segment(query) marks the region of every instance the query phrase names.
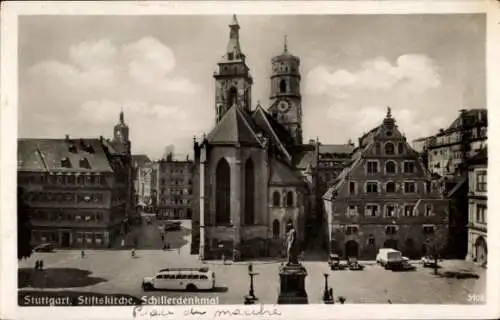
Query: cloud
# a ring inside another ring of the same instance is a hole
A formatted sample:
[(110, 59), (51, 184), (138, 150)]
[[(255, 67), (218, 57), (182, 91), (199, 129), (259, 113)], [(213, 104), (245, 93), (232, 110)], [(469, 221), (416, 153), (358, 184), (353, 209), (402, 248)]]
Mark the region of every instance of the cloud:
[(148, 92), (165, 93), (171, 92), (178, 93), (189, 93), (196, 92), (199, 88), (188, 79), (175, 75), (176, 59), (174, 53), (169, 47), (152, 37), (145, 37), (135, 42), (121, 45), (115, 45), (108, 39), (101, 39), (79, 43), (71, 46), (68, 51), (68, 61), (46, 61), (38, 63), (31, 68), (31, 73), (35, 81), (48, 80), (58, 91), (65, 87), (81, 92), (87, 92), (98, 89), (112, 90), (126, 94), (132, 88), (136, 91), (144, 90)]
[(399, 89), (404, 90), (408, 93), (422, 93), (429, 89), (439, 87), (441, 83), (440, 77), (436, 69), (435, 63), (426, 55), (416, 54), (409, 54), (399, 56), (393, 65), (386, 58), (380, 57), (363, 62), (357, 70), (350, 71), (343, 69), (336, 69), (328, 66), (322, 65), (317, 66), (308, 73), (306, 81), (306, 93), (319, 95), (323, 94), (333, 96), (339, 98), (339, 93), (341, 93), (340, 98), (347, 98), (351, 92), (366, 90), (372, 90), (385, 91), (393, 89)]

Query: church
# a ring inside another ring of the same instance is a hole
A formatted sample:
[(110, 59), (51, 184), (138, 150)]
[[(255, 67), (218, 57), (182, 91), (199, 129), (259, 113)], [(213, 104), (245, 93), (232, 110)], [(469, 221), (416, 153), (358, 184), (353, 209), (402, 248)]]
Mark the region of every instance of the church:
[(263, 256), (277, 256), (282, 254), (282, 241), (287, 223), (291, 221), (297, 231), (299, 243), (303, 244), (307, 221), (313, 216), (316, 209), (312, 169), (315, 151), (315, 144), (304, 144), (302, 134), (302, 110), (300, 84), (300, 59), (289, 52), (285, 41), (283, 52), (272, 58), (269, 66), (272, 70), (270, 81), (270, 103), (267, 109), (258, 103), (254, 105), (251, 98), (253, 79), (240, 45), (239, 32), (240, 27), (235, 15), (230, 24), (229, 40), (225, 54), (218, 63), (218, 70), (214, 73), (215, 87), (215, 125), (200, 141), (194, 140), (195, 167), (193, 183), (192, 254), (199, 254), (201, 259), (219, 259), (224, 256), (232, 259), (234, 253), (244, 258)]

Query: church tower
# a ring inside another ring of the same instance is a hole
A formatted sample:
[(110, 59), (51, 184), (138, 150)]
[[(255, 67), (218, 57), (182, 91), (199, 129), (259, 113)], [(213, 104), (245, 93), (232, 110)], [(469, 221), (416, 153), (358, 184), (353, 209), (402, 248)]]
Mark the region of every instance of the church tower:
[(214, 74), (216, 85), (215, 91), (216, 123), (219, 123), (222, 118), (231, 106), (236, 105), (249, 112), (251, 109), (251, 91), (253, 80), (249, 72), (249, 68), (246, 64), (246, 58), (241, 49), (239, 38), (239, 31), (240, 27), (234, 14), (230, 26), (230, 32), (228, 46), (225, 54), (218, 63), (218, 69)]
[(302, 133), (302, 112), (300, 86), (300, 82), (301, 78), (299, 69), (300, 65), (300, 59), (288, 52), (287, 39), (285, 36), (284, 48), (283, 53), (277, 56), (272, 59), (271, 92), (270, 96), (272, 103), (269, 111), (276, 119), (280, 123), (285, 127), (290, 134), (295, 145), (301, 145), (303, 140)]
[(128, 145), (129, 141), (129, 127), (125, 124), (124, 120), (124, 116), (123, 109), (120, 113), (119, 118), (119, 123), (114, 126), (114, 130), (113, 139), (114, 142), (119, 142), (125, 145)]

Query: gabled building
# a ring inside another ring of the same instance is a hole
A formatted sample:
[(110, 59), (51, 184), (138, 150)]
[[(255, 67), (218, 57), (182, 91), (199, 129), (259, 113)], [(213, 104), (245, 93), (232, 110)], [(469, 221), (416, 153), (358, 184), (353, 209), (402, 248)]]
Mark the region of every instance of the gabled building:
[(358, 146), (345, 169), (341, 172), (332, 186), (323, 196), (326, 225), (330, 250), (347, 258), (352, 256), (367, 259), (374, 259), (379, 248), (387, 247), (399, 249), (408, 257), (417, 257), (422, 253), (425, 243), (437, 238), (446, 241), (447, 231), (447, 200), (443, 198), (439, 184), (433, 178), (422, 162), (417, 152), (411, 148), (397, 126), (389, 108), (386, 116), (382, 123), (360, 138)]
[(314, 146), (302, 144), (302, 110), (300, 88), (300, 59), (289, 53), (286, 44), (283, 52), (272, 59), (270, 107), (266, 110), (259, 103), (254, 108), (251, 99), (252, 78), (239, 39), (239, 25), (234, 15), (230, 26), (230, 36), (226, 53), (218, 64), (218, 70), (214, 75), (216, 87), (215, 94), (216, 123), (210, 133), (194, 143), (195, 158), (194, 181), (193, 241), (192, 252), (199, 253), (202, 259), (233, 255), (234, 250), (239, 251), (243, 257), (250, 257), (280, 254), (286, 223), (291, 220), (297, 229), (300, 243), (304, 241), (307, 215), (314, 214), (314, 207), (311, 203), (311, 164), (314, 158)]
[(468, 252), (467, 257), (472, 260), (481, 263), (487, 263), (487, 207), (487, 183), (488, 159), (487, 150), (486, 148), (479, 151), (469, 162), (469, 192), (468, 196), (469, 202), (468, 237)]

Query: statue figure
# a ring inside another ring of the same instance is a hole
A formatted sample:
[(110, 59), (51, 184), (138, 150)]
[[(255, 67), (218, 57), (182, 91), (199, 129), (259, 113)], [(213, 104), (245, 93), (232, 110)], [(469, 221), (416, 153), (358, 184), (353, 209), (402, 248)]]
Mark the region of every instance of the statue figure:
[(299, 264), (298, 259), (298, 248), (296, 231), (293, 226), (292, 222), (288, 222), (287, 227), (287, 265), (295, 265)]

